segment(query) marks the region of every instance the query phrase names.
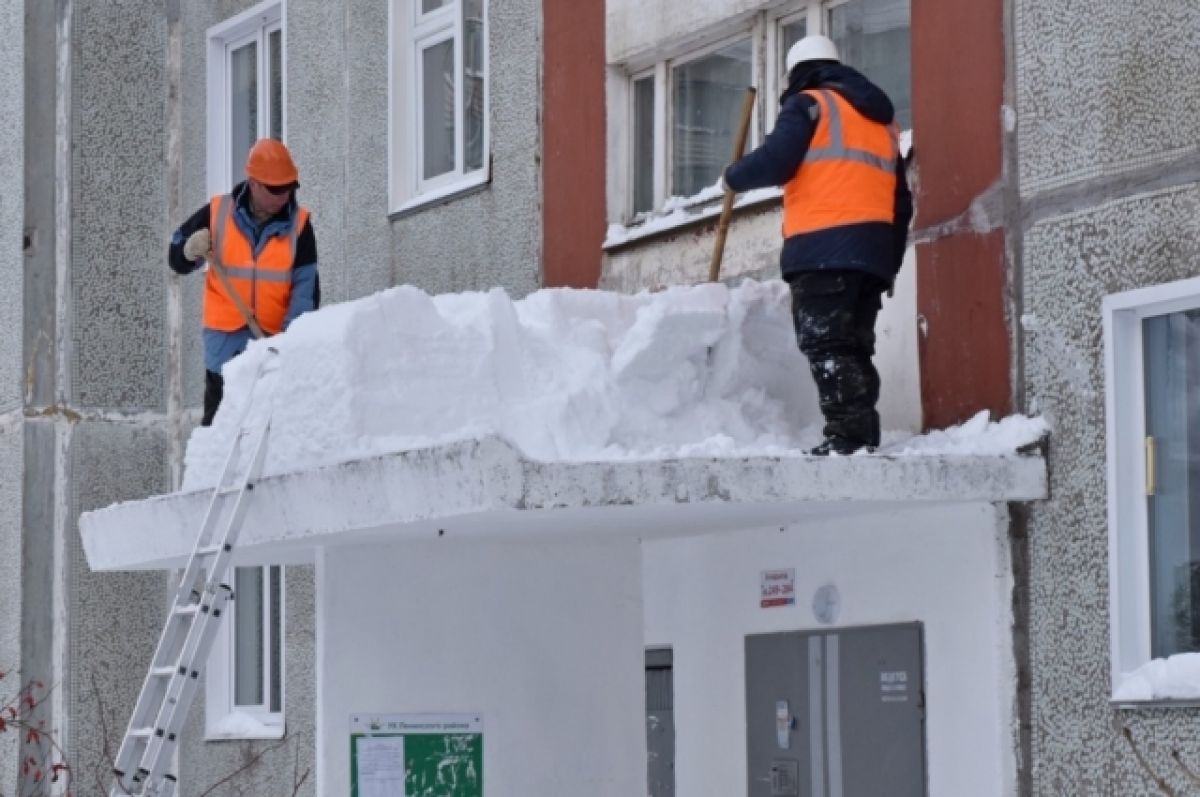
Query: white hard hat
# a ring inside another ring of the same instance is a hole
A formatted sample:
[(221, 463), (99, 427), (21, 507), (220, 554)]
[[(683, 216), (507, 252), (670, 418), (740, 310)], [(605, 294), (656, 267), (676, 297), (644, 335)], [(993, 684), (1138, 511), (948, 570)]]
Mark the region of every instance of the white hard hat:
[(799, 63), (811, 61), (840, 61), (834, 42), (826, 36), (820, 35), (809, 35), (796, 42), (789, 50), (786, 57), (786, 69), (789, 73)]

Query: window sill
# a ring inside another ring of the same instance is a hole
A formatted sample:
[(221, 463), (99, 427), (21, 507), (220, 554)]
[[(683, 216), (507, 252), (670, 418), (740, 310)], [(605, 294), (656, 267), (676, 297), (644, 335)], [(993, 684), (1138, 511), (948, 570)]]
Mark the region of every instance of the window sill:
[[(673, 209), (669, 212), (655, 216), (633, 225), (627, 226), (615, 224), (610, 226), (602, 248), (610, 253), (685, 229), (704, 224), (720, 217), (723, 203), (715, 200), (722, 198), (720, 194), (708, 195), (707, 191), (697, 195), (697, 201)], [(782, 196), (782, 190), (778, 188), (765, 188), (738, 195), (733, 207), (735, 211), (752, 208), (760, 209), (778, 202)]]
[(1144, 700), (1125, 700), (1110, 698), (1109, 703), (1112, 708), (1121, 711), (1130, 711), (1154, 709), (1191, 708), (1200, 707), (1200, 698), (1167, 698)]
[(491, 178), (487, 170), (431, 191), (424, 193), (412, 198), (390, 212), (388, 216), (389, 220), (395, 220), (416, 214), (431, 206), (444, 203), (482, 190), (488, 186)]
[(232, 712), (217, 720), (207, 724), (205, 732), (205, 741), (276, 740), (284, 737), (285, 725), (281, 715), (266, 715), (241, 712)]

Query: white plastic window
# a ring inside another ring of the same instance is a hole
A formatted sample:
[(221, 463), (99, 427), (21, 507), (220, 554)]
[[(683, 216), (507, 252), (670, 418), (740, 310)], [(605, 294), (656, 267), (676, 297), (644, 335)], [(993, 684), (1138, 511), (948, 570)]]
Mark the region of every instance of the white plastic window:
[(487, 181), (489, 148), (486, 1), (478, 0), (393, 0), (391, 7), (390, 82), (389, 143), (391, 200), (392, 211), (406, 210), (479, 185)]
[[(1151, 660), (1200, 651), (1200, 304), (1200, 278), (1109, 296), (1104, 300), (1110, 548), (1110, 595), (1114, 698), (1135, 702), (1152, 698), (1142, 689), (1129, 690), (1126, 678)], [(1153, 698), (1170, 699), (1172, 695), (1155, 693)]]

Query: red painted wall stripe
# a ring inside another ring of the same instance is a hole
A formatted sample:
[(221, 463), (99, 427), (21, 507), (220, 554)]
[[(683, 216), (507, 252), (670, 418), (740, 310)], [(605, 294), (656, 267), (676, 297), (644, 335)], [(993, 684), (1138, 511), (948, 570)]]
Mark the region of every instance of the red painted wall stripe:
[[(1005, 73), (1003, 0), (913, 0), (912, 26), (914, 150), (919, 178), (916, 227), (918, 231), (955, 220), (980, 196), (1003, 180), (1003, 143), (1001, 119)], [(918, 311), (923, 320), (919, 348), (924, 422), (927, 428), (938, 428), (962, 421), (983, 408), (1002, 416), (1012, 410), (1011, 355), (1006, 300), (1008, 265), (1003, 227), (979, 231), (967, 225), (917, 249)]]
[(544, 286), (596, 287), (600, 278), (606, 214), (605, 193), (606, 126), (605, 103), (605, 0), (543, 0), (544, 35), (542, 129), (543, 136), (542, 191), (543, 248), (542, 281)]

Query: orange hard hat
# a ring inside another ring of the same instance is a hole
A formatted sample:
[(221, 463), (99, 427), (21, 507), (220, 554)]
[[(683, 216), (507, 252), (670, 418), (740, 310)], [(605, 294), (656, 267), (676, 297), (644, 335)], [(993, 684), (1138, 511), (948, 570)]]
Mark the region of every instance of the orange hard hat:
[(283, 186), (298, 185), (298, 170), (287, 147), (276, 139), (264, 138), (258, 140), (249, 151), (245, 171), (248, 176), (267, 186)]

